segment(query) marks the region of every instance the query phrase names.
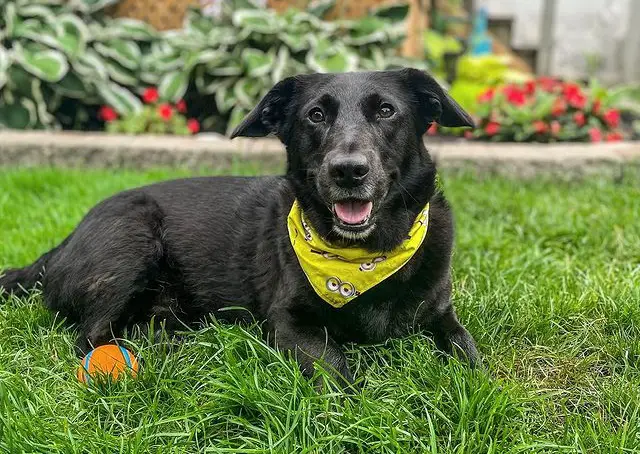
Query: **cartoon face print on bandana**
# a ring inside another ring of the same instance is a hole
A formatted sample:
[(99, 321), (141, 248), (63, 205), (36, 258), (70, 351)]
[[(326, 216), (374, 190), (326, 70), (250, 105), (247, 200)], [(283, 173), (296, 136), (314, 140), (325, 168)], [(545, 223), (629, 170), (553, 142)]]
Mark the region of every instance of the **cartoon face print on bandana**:
[(332, 260), (349, 261), (343, 257), (342, 256), (324, 251), (314, 249), (310, 249), (310, 252), (320, 255), (324, 258), (328, 260)]
[(334, 276), (335, 277), (329, 277), (326, 282), (326, 286), (328, 290), (335, 293), (339, 293), (342, 297), (347, 298), (359, 295), (361, 293), (355, 290), (354, 284), (347, 282), (342, 282), (339, 278)]
[(387, 259), (386, 258), (385, 256), (381, 256), (375, 258), (371, 261), (363, 263), (360, 265), (359, 270), (364, 272), (373, 271), (376, 267), (377, 264)]
[(301, 222), (305, 232), (304, 235), (305, 240), (308, 242), (312, 241), (312, 237), (311, 230), (308, 225), (305, 221), (304, 218), (301, 217)]

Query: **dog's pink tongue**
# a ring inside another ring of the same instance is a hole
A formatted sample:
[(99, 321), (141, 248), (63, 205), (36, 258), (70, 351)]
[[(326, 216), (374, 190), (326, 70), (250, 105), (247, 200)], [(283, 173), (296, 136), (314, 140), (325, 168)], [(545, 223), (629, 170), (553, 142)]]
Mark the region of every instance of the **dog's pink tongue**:
[(356, 201), (346, 201), (337, 203), (334, 206), (335, 212), (338, 218), (343, 222), (347, 224), (359, 224), (365, 221), (372, 211), (372, 202)]

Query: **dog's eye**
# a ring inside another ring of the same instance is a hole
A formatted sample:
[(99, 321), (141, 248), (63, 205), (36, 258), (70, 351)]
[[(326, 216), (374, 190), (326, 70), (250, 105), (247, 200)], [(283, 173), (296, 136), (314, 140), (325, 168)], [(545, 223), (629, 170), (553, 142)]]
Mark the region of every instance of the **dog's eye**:
[(382, 103), (378, 111), (378, 116), (381, 118), (388, 118), (392, 116), (395, 112), (395, 110), (392, 105), (391, 105), (387, 103)]
[(311, 109), (311, 110), (308, 115), (309, 118), (312, 122), (317, 123), (323, 122), (325, 118), (324, 114), (321, 109), (316, 107), (316, 108)]

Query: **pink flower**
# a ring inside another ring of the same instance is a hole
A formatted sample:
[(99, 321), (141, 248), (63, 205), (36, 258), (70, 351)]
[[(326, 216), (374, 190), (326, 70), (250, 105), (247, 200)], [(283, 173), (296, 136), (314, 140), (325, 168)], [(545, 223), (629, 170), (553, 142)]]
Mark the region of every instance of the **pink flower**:
[(436, 124), (435, 122), (431, 124), (427, 131), (427, 135), (433, 136), (437, 134), (438, 128), (437, 122)]
[(560, 133), (561, 129), (561, 124), (557, 121), (555, 120), (551, 122), (550, 127), (551, 133), (553, 136), (557, 136)]
[(176, 104), (176, 110), (181, 113), (186, 113), (187, 109), (186, 103), (185, 101), (181, 99)]
[(106, 122), (110, 122), (114, 121), (118, 118), (118, 114), (117, 113), (112, 107), (108, 106), (102, 106), (99, 110), (98, 114), (99, 118)]
[(144, 102), (148, 104), (150, 104), (156, 102), (159, 98), (159, 93), (157, 89), (152, 87), (150, 87), (144, 90), (142, 97)]
[(585, 116), (583, 112), (579, 111), (574, 114), (573, 119), (577, 126), (582, 127), (586, 122)]

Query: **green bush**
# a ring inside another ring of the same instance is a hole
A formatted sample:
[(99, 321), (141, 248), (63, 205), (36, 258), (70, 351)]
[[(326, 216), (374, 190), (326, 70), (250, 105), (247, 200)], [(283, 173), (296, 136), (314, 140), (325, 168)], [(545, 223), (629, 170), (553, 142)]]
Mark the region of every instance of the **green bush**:
[(0, 27), (0, 128), (31, 129), (87, 129), (104, 127), (98, 113), (100, 106), (110, 107), (121, 116), (136, 116), (144, 110), (140, 97), (146, 88), (158, 86), (161, 101), (176, 102), (185, 97), (211, 99), (213, 105), (202, 114), (209, 117), (204, 126), (222, 124), (225, 130), (232, 129), (274, 83), (285, 77), (301, 73), (385, 69), (407, 65), (420, 66), (419, 62), (409, 62), (396, 56), (396, 50), (403, 37), (404, 29), (397, 16), (406, 14), (406, 8), (379, 9), (377, 14), (357, 21), (322, 21), (321, 16), (331, 5), (331, 1), (316, 2), (317, 7), (306, 12), (292, 10), (280, 15), (273, 11), (252, 7), (250, 0), (225, 2), (222, 14), (216, 19), (204, 16), (198, 8), (189, 11), (182, 29), (158, 33), (145, 23), (129, 19), (108, 19), (101, 14), (102, 9), (117, 0), (10, 0), (1, 6)]
[[(274, 83), (285, 77), (301, 73), (388, 69), (407, 65), (420, 66), (419, 62), (410, 62), (396, 56), (396, 50), (404, 37), (404, 28), (401, 22), (386, 18), (386, 10), (379, 10), (377, 15), (369, 16), (357, 21), (324, 21), (314, 13), (291, 10), (281, 15), (266, 9), (235, 9), (228, 8), (215, 20), (205, 17), (197, 8), (189, 11), (183, 30), (165, 33), (163, 43), (152, 46), (151, 52), (142, 59), (143, 74), (150, 76), (145, 81), (159, 86), (161, 97), (169, 101), (174, 101), (184, 96), (188, 90), (195, 89), (200, 96), (209, 95), (214, 96), (217, 113), (226, 119), (226, 131), (232, 130)], [(318, 8), (319, 15), (327, 8)]]
[(103, 19), (100, 11), (114, 0), (11, 0), (1, 5), (0, 24), (0, 128), (37, 129), (82, 128), (94, 118), (99, 105), (107, 103), (123, 115), (142, 109), (141, 101), (134, 93), (141, 89), (139, 61), (142, 54), (158, 36), (147, 24), (129, 19)]

